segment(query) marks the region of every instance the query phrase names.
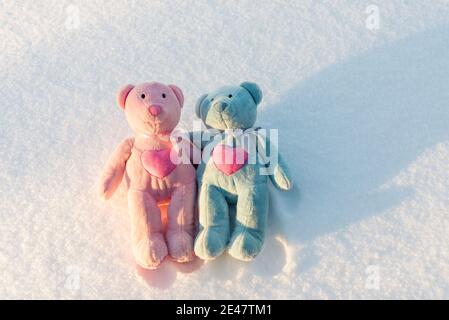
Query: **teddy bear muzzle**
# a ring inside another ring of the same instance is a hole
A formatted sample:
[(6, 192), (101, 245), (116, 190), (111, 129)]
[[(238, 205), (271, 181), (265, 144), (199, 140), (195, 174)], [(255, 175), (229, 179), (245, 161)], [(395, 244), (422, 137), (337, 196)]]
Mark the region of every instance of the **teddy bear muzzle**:
[(225, 110), (228, 106), (229, 105), (225, 102), (221, 101), (218, 101), (214, 103), (213, 106), (217, 111), (221, 112)]
[(161, 112), (161, 107), (158, 105), (151, 105), (148, 109), (150, 114), (155, 117), (159, 115)]

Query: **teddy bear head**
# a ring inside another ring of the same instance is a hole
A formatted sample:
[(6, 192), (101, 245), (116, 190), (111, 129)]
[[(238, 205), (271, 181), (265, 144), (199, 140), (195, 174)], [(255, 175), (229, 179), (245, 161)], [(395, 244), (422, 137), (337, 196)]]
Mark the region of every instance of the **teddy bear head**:
[(135, 133), (148, 134), (168, 134), (173, 131), (180, 119), (184, 98), (181, 89), (174, 85), (167, 85), (155, 82), (150, 82), (137, 85), (127, 85), (120, 89), (117, 96), (118, 105), (124, 110), (127, 120), (130, 126)]
[(262, 96), (262, 92), (257, 84), (249, 82), (244, 82), (238, 86), (228, 86), (222, 87), (208, 94), (202, 95), (198, 100), (196, 107), (196, 114), (204, 123), (207, 127), (221, 130), (232, 129), (240, 129), (244, 130), (253, 126), (257, 117), (257, 105), (261, 102)]

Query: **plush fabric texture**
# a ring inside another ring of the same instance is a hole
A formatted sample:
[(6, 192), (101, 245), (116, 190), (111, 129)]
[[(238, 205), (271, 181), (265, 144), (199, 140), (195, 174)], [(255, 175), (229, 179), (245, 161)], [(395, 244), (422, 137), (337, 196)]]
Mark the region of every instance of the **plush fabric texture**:
[[(130, 218), (133, 252), (136, 262), (144, 268), (153, 269), (157, 268), (167, 255), (178, 262), (187, 262), (194, 258), (193, 243), (195, 229), (194, 220), (194, 209), (196, 194), (195, 168), (189, 163), (174, 164), (169, 155), (176, 150), (169, 136), (179, 121), (184, 100), (182, 92), (177, 86), (152, 82), (135, 86), (127, 85), (120, 90), (117, 96), (117, 102), (124, 111), (129, 124), (136, 136), (126, 139), (116, 148), (105, 167), (100, 180), (99, 189), (100, 197), (107, 199), (112, 196), (124, 177), (128, 191), (128, 209)], [(167, 220), (165, 225), (161, 217), (160, 205), (168, 203)]]
[[(201, 141), (201, 147), (203, 151), (203, 160), (198, 167), (197, 176), (200, 190), (199, 195), (199, 215), (200, 229), (195, 241), (194, 249), (197, 256), (205, 260), (214, 259), (227, 249), (230, 255), (237, 259), (244, 261), (249, 261), (255, 258), (262, 248), (265, 233), (268, 210), (268, 189), (267, 182), (268, 176), (259, 172), (267, 163), (259, 161), (248, 163), (250, 150), (245, 150), (244, 139), (233, 137), (229, 143), (229, 134), (223, 130), (234, 129), (248, 130), (254, 126), (257, 114), (257, 105), (261, 102), (262, 92), (257, 84), (249, 82), (245, 82), (238, 86), (227, 86), (220, 88), (209, 94), (205, 94), (200, 97), (196, 106), (196, 113), (209, 129), (218, 129), (216, 136), (208, 141)], [(288, 190), (293, 186), (284, 162), (279, 155), (277, 166), (270, 177), (275, 186), (283, 190)], [(235, 217), (230, 216), (230, 206), (236, 206)], [(212, 156), (208, 160), (204, 155), (212, 150)], [(259, 139), (257, 130), (249, 130)], [(213, 149), (209, 148), (212, 143), (216, 145)], [(267, 150), (273, 152), (277, 150)], [(240, 161), (235, 160), (240, 157)]]

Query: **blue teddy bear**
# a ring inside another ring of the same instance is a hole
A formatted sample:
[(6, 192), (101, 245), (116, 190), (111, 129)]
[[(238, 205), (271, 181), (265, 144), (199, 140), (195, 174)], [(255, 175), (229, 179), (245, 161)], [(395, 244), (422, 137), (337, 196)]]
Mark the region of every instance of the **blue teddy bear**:
[[(196, 238), (194, 249), (197, 256), (205, 260), (211, 260), (222, 254), (227, 248), (230, 255), (242, 261), (251, 261), (261, 251), (264, 239), (268, 209), (268, 190), (267, 181), (269, 176), (274, 185), (283, 191), (291, 189), (292, 183), (283, 160), (270, 143), (268, 137), (262, 135), (259, 129), (253, 128), (257, 115), (257, 108), (262, 98), (262, 92), (256, 83), (245, 82), (238, 86), (228, 86), (222, 87), (211, 93), (202, 95), (196, 104), (196, 114), (209, 130), (202, 133), (201, 146), (203, 156), (197, 170), (197, 176), (199, 184), (199, 232)], [(267, 160), (267, 152), (270, 156), (277, 155), (275, 164)], [(235, 217), (231, 217), (229, 208), (235, 204)], [(274, 167), (271, 171), (267, 170), (270, 165)], [(211, 135), (207, 140), (204, 135)], [(194, 133), (193, 140), (197, 141)]]

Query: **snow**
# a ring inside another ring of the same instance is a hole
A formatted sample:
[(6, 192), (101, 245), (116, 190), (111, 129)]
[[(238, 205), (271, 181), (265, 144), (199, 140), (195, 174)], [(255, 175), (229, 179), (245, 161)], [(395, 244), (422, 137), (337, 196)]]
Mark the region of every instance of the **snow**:
[[(0, 298), (55, 298), (59, 299), (132, 298), (144, 299), (201, 298), (286, 299), (449, 298), (449, 41), (449, 1), (201, 1), (5, 1), (0, 2), (0, 154)], [(257, 125), (279, 129), (280, 147), (293, 175), (297, 187), (287, 194), (272, 189), (268, 236), (264, 250), (253, 263), (238, 262), (226, 256), (206, 264), (180, 270), (168, 263), (155, 273), (137, 271), (131, 255), (125, 196), (122, 188), (110, 203), (99, 202), (94, 191), (99, 172), (115, 146), (131, 133), (121, 111), (115, 104), (115, 93), (121, 85), (151, 80), (178, 84), (184, 91), (186, 102), (180, 127), (191, 129), (196, 98), (211, 89), (248, 80), (257, 82), (265, 93)], [(366, 26), (371, 13), (374, 4), (379, 13), (379, 29)]]

